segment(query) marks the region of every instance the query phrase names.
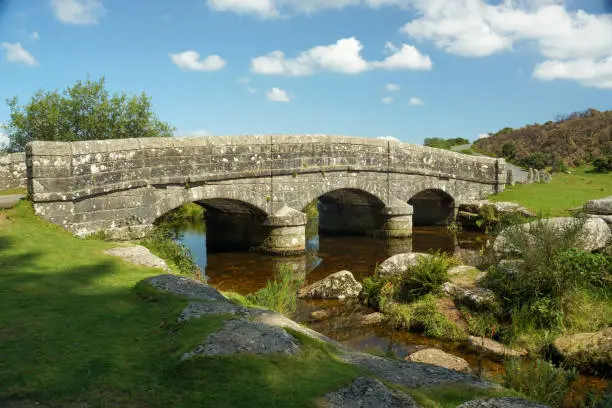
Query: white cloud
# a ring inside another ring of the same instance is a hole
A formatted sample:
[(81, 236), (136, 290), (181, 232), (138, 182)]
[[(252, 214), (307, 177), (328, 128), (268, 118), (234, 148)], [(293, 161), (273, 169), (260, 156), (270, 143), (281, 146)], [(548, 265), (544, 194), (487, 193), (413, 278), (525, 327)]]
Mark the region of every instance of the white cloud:
[(413, 38), (432, 41), (439, 47), (450, 53), (468, 57), (483, 57), (510, 50), (519, 45), (532, 45), (546, 59), (535, 68), (533, 76), (542, 80), (563, 79), (575, 80), (586, 86), (610, 88), (609, 66), (612, 55), (612, 14), (590, 14), (583, 10), (569, 10), (563, 0), (505, 0), (491, 4), (484, 0), (410, 0), (419, 17), (407, 23), (401, 30)]
[(40, 37), (38, 32), (35, 31), (30, 34), (30, 39), (34, 41), (39, 40)]
[(97, 24), (99, 20), (106, 12), (101, 0), (50, 0), (51, 7), (57, 19), (64, 23), (75, 24), (81, 24), (85, 25), (90, 24)]
[(253, 14), (263, 18), (275, 18), (279, 16), (276, 6), (272, 0), (208, 0), (208, 6), (215, 11), (221, 11), (232, 12), (238, 14)]
[(409, 104), (415, 106), (419, 105), (423, 105), (424, 102), (420, 99), (417, 97), (413, 97), (409, 99)]
[(539, 79), (548, 81), (557, 79), (574, 80), (586, 86), (612, 89), (612, 56), (602, 60), (580, 59), (567, 61), (549, 60), (537, 65), (532, 75)]
[(38, 65), (38, 63), (31, 53), (24, 49), (19, 42), (17, 43), (13, 43), (3, 42), (0, 46), (4, 51), (6, 60), (9, 62), (17, 63), (21, 63), (27, 66), (34, 66)]
[(491, 135), (488, 133), (482, 133), (477, 136), (477, 139), (482, 139), (487, 138)]
[(399, 85), (391, 83), (390, 83), (386, 85), (385, 86), (385, 90), (389, 92), (394, 92), (399, 91), (401, 87)]
[(227, 63), (219, 55), (210, 55), (201, 59), (199, 53), (193, 50), (190, 50), (175, 54), (169, 54), (173, 63), (182, 69), (188, 70), (205, 71), (217, 71), (222, 69)]
[(211, 134), (209, 131), (205, 130), (194, 130), (192, 131), (176, 131), (175, 133), (175, 137), (201, 137), (210, 136)]
[(387, 104), (391, 104), (394, 100), (393, 98), (389, 97), (383, 97), (381, 100), (382, 103)]
[(259, 90), (251, 86), (251, 79), (247, 77), (242, 77), (238, 79), (238, 83), (243, 86), (246, 91), (250, 93), (255, 93)]
[(252, 71), (259, 74), (270, 75), (303, 76), (312, 75), (318, 72), (327, 71), (348, 74), (356, 74), (377, 68), (384, 69), (431, 69), (431, 62), (428, 56), (423, 56), (415, 47), (405, 44), (399, 49), (390, 44), (386, 44), (386, 49), (392, 51), (391, 55), (382, 61), (367, 62), (361, 55), (363, 47), (360, 41), (353, 37), (338, 40), (335, 44), (324, 46), (317, 46), (301, 53), (293, 59), (287, 59), (282, 51), (274, 51), (266, 55), (253, 58), (251, 66)]
[(380, 136), (375, 139), (386, 140), (400, 142), (401, 142), (398, 138), (391, 136)]
[(271, 89), (266, 93), (266, 95), (267, 99), (271, 101), (278, 102), (290, 102), (292, 98), (289, 95), (286, 90), (281, 89), (279, 88), (275, 87)]

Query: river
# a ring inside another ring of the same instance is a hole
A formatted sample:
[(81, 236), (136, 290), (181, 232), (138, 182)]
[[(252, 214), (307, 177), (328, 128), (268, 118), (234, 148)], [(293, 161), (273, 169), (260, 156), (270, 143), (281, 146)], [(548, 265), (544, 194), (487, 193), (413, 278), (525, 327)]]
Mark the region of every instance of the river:
[[(372, 274), (377, 264), (394, 254), (411, 251), (420, 252), (439, 250), (459, 255), (463, 258), (479, 250), (487, 239), (482, 234), (471, 232), (462, 232), (457, 235), (450, 234), (445, 227), (414, 227), (412, 239), (391, 241), (363, 236), (351, 236), (319, 235), (316, 224), (307, 226), (307, 254), (296, 257), (275, 257), (247, 251), (208, 253), (206, 247), (206, 232), (203, 226), (195, 228), (187, 226), (182, 230), (181, 241), (191, 252), (196, 262), (211, 285), (222, 291), (232, 291), (245, 295), (263, 288), (268, 280), (273, 278), (280, 265), (291, 264), (296, 274), (304, 275), (306, 284), (314, 282), (341, 270), (350, 270), (358, 281)], [(375, 312), (356, 301), (320, 300), (307, 300), (299, 299), (296, 312), (291, 318), (354, 349), (381, 355), (392, 355), (400, 359), (421, 348), (434, 347), (464, 358), (475, 372), (479, 372), (488, 377), (498, 377), (503, 374), (503, 365), (495, 359), (468, 348), (459, 343), (437, 340), (415, 333), (394, 330), (385, 324), (363, 325), (358, 317)], [(579, 381), (580, 389), (600, 391), (606, 386), (607, 382), (595, 377), (581, 375)], [(314, 319), (311, 312), (323, 310), (328, 317), (321, 319)]]

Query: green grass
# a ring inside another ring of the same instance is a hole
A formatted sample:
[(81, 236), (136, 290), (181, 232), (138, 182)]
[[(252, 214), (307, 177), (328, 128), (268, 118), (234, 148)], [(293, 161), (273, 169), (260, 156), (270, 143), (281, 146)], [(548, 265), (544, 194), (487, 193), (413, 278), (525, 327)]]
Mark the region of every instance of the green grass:
[(13, 195), (27, 195), (27, 189), (25, 188), (14, 188), (12, 189), (0, 190), (0, 196)]
[(446, 385), (426, 387), (406, 391), (414, 398), (414, 400), (424, 408), (455, 408), (463, 403), (474, 399), (481, 398), (518, 397), (525, 398), (520, 394), (511, 390), (474, 387), (464, 384), (450, 384)]
[(223, 324), (224, 317), (205, 318), (178, 324), (175, 319), (187, 301), (174, 297), (160, 295), (137, 283), (145, 277), (160, 274), (159, 270), (132, 265), (102, 253), (113, 243), (73, 238), (71, 234), (34, 216), (28, 203), (21, 203), (16, 208), (0, 213), (0, 351), (0, 401), (8, 399), (23, 399), (58, 405), (79, 401), (94, 406), (151, 407), (313, 407), (317, 398), (348, 383), (359, 374), (358, 370), (337, 360), (329, 347), (301, 336), (302, 352), (296, 356), (264, 356), (202, 357), (180, 363), (177, 356)]
[(535, 183), (531, 184), (517, 184), (512, 187), (508, 187), (503, 193), (490, 197), (490, 201), (506, 201), (517, 202), (533, 211), (550, 217), (559, 216), (566, 216), (570, 214), (570, 210), (583, 206), (586, 201), (612, 195), (612, 176), (608, 174), (594, 173), (588, 172), (586, 168), (574, 169), (572, 174), (558, 173), (554, 174), (550, 183), (546, 184)]

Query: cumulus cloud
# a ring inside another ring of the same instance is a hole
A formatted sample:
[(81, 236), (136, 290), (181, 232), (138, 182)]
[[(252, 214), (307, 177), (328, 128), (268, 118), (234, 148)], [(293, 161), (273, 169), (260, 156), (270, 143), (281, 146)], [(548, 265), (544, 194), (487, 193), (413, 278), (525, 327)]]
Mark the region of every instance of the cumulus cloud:
[(204, 58), (201, 58), (199, 53), (192, 50), (182, 52), (170, 55), (172, 62), (180, 68), (185, 70), (206, 71), (217, 71), (222, 69), (228, 63), (217, 55), (210, 55)]
[(385, 90), (389, 92), (395, 92), (400, 90), (400, 86), (396, 84), (391, 83), (386, 85), (385, 86)]
[(20, 63), (30, 67), (38, 65), (37, 61), (31, 53), (24, 49), (20, 43), (11, 43), (5, 42), (1, 44), (0, 43), (0, 47), (4, 52), (5, 57), (8, 62), (16, 63)]
[(409, 99), (409, 104), (414, 106), (423, 105), (424, 102), (420, 99), (417, 97), (413, 97)]
[(400, 142), (401, 142), (398, 138), (391, 136), (380, 136), (375, 139), (386, 140)]
[(382, 103), (386, 104), (390, 104), (395, 100), (391, 97), (383, 97), (381, 100)]
[(57, 19), (64, 23), (85, 25), (90, 24), (97, 24), (106, 11), (101, 0), (50, 0), (50, 4), (53, 12)]
[(477, 139), (482, 139), (487, 138), (491, 135), (488, 133), (482, 133), (477, 136)]
[(420, 16), (408, 23), (400, 30), (415, 39), (432, 41), (440, 48), (450, 53), (466, 57), (483, 57), (510, 50), (521, 44), (533, 44), (546, 60), (534, 67), (533, 76), (542, 80), (565, 79), (577, 81), (584, 85), (610, 89), (610, 59), (612, 55), (612, 14), (590, 14), (582, 10), (571, 11), (560, 0), (505, 0), (492, 5), (484, 0), (411, 0), (412, 5)]
[(358, 74), (373, 69), (386, 69), (390, 70), (401, 69), (424, 70), (431, 69), (432, 64), (429, 56), (423, 55), (414, 47), (404, 43), (399, 49), (392, 44), (387, 44), (386, 49), (392, 53), (382, 61), (366, 61), (361, 54), (363, 47), (360, 41), (353, 37), (338, 40), (335, 44), (324, 46), (317, 46), (301, 53), (296, 58), (286, 58), (284, 53), (278, 50), (252, 59), (251, 66), (252, 71), (259, 74), (270, 75), (303, 76), (312, 75), (318, 72), (327, 71), (348, 74)]
[(289, 95), (286, 90), (281, 89), (276, 87), (275, 87), (271, 89), (266, 93), (266, 95), (267, 99), (274, 102), (290, 102), (292, 98)]

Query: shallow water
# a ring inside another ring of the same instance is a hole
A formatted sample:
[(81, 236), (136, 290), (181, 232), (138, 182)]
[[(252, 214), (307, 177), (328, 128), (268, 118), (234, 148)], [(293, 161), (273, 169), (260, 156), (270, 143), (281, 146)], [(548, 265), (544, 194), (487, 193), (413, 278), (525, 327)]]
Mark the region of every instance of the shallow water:
[[(190, 249), (196, 261), (208, 279), (208, 283), (222, 291), (233, 291), (245, 295), (263, 288), (268, 280), (273, 278), (281, 264), (290, 264), (298, 275), (305, 276), (305, 283), (311, 283), (342, 270), (350, 270), (358, 281), (372, 274), (376, 265), (394, 254), (411, 251), (420, 252), (439, 250), (465, 257), (479, 250), (487, 239), (482, 234), (465, 232), (453, 237), (444, 227), (415, 227), (412, 240), (386, 240), (362, 236), (319, 236), (312, 232), (307, 242), (307, 255), (294, 257), (274, 257), (246, 251), (206, 253), (206, 235), (202, 228), (183, 230), (182, 242)], [(382, 355), (387, 354), (402, 358), (421, 348), (434, 347), (466, 359), (475, 373), (481, 372), (486, 376), (498, 377), (503, 374), (503, 365), (491, 357), (466, 348), (463, 344), (432, 339), (420, 334), (394, 330), (384, 324), (362, 325), (359, 318), (374, 311), (355, 301), (317, 300), (300, 300), (294, 316), (295, 320), (354, 349)], [(581, 390), (602, 391), (608, 383), (596, 377), (580, 376), (579, 382)], [(317, 321), (311, 317), (311, 312), (324, 309), (328, 314), (328, 318)]]

